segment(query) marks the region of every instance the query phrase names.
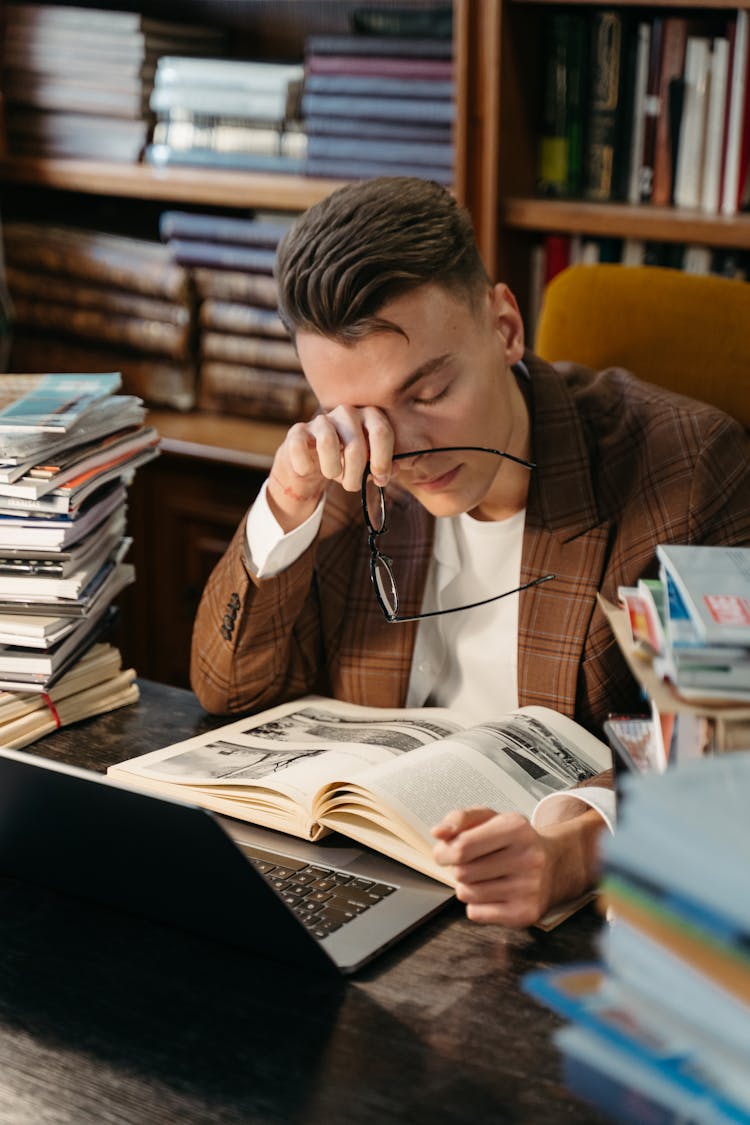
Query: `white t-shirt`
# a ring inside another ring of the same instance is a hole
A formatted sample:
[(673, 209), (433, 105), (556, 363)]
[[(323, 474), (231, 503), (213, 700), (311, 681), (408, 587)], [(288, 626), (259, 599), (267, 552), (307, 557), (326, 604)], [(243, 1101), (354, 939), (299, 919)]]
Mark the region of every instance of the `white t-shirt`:
[[(517, 704), (517, 666), (518, 599), (518, 594), (464, 614), (451, 614), (419, 622), (407, 698), (408, 706), (431, 704), (457, 707), (469, 718), (501, 715)], [(439, 609), (480, 600), (475, 591), (462, 600), (471, 583), (493, 584), (488, 596), (519, 585), (524, 512), (499, 523), (477, 521), (467, 515), (436, 521), (434, 556), (428, 574), (423, 609), (438, 608), (427, 599), (440, 597)], [(324, 500), (303, 525), (285, 534), (269, 508), (265, 482), (247, 518), (246, 535), (249, 560), (257, 577), (272, 577), (293, 563), (313, 541), (320, 526)], [(581, 812), (581, 802), (597, 810), (612, 832), (615, 822), (615, 794), (609, 790), (592, 786), (548, 795), (539, 802), (531, 819), (535, 826), (567, 820)], [(510, 574), (511, 559), (503, 560), (496, 588), (493, 581), (498, 560), (491, 558), (495, 547), (504, 540), (514, 555)], [(459, 650), (454, 648), (452, 658), (445, 654), (460, 642), (463, 673), (455, 665)], [(496, 631), (489, 646), (483, 624), (486, 619)], [(469, 620), (481, 616), (481, 625)]]

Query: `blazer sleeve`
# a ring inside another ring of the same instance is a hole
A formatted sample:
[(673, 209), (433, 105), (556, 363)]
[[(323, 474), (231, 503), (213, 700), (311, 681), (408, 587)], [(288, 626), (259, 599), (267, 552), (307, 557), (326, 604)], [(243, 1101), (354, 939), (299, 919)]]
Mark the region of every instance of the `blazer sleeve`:
[(245, 520), (242, 521), (225, 553), (212, 572), (202, 596), (194, 624), (191, 652), (191, 685), (202, 706), (214, 714), (237, 714), (269, 706), (319, 689), (319, 670), (322, 666), (319, 617), (314, 576), (315, 543), (288, 568), (275, 577), (259, 579), (252, 574), (245, 556)]

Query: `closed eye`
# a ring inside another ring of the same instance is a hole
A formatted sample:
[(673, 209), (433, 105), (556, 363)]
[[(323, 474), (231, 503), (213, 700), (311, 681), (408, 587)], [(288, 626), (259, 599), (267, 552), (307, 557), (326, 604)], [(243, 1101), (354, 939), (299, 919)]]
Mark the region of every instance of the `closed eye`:
[(416, 404), (430, 406), (436, 404), (448, 394), (451, 384), (449, 383), (439, 391), (430, 395), (414, 396), (412, 401)]

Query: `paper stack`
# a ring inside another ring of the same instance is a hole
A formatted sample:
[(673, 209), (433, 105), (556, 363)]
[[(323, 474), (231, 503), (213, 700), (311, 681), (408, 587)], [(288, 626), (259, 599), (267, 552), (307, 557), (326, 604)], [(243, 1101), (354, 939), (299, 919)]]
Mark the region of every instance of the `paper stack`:
[(750, 1122), (750, 898), (747, 893), (750, 831), (746, 808), (750, 777), (750, 751), (688, 763), (662, 775), (628, 776), (622, 817), (616, 835), (606, 841), (602, 899), (611, 917), (601, 940), (602, 963), (538, 971), (525, 978), (526, 989), (572, 1022), (557, 1033), (556, 1041), (563, 1054), (566, 1081), (574, 1091), (618, 1121), (697, 1122), (706, 1125)]
[(126, 488), (135, 469), (158, 455), (158, 433), (144, 424), (145, 410), (139, 398), (117, 395), (121, 378), (116, 373), (97, 375), (5, 375), (0, 382), (0, 688), (10, 691), (45, 693), (72, 667), (104, 632), (113, 617), (112, 600), (135, 579), (133, 566), (124, 561), (131, 540), (126, 535)]

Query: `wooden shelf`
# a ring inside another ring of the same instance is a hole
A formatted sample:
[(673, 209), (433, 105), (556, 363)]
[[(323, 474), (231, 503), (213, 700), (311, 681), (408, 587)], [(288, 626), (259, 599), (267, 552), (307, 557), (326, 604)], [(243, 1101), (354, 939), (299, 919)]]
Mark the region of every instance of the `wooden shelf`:
[(245, 418), (199, 412), (183, 413), (156, 409), (148, 411), (147, 422), (156, 428), (161, 435), (163, 452), (186, 458), (267, 471), (270, 467), (276, 450), (283, 440), (288, 428), (288, 424), (268, 422)]
[(499, 212), (501, 227), (518, 230), (583, 234), (600, 237), (630, 238), (685, 243), (697, 243), (745, 250), (750, 249), (750, 215), (714, 216), (698, 211), (619, 204), (595, 204), (583, 201), (566, 201), (513, 197), (500, 202)]
[(85, 193), (241, 208), (259, 207), (292, 210), (303, 210), (324, 198), (345, 181), (309, 178), (300, 176), (256, 173), (199, 167), (157, 168), (150, 165), (87, 160), (10, 157), (0, 161), (0, 182)]
[[(616, 7), (621, 8), (631, 7), (638, 8), (665, 8), (735, 10), (739, 8), (750, 8), (750, 0), (740, 0), (734, 3), (729, 3), (724, 0), (659, 0), (655, 3), (644, 4), (643, 0), (617, 0)], [(515, 4), (542, 4), (546, 5), (563, 4), (570, 6), (571, 0), (510, 0)], [(576, 6), (601, 6), (601, 0), (574, 0)]]

